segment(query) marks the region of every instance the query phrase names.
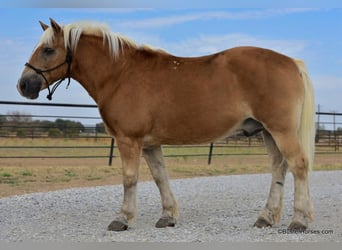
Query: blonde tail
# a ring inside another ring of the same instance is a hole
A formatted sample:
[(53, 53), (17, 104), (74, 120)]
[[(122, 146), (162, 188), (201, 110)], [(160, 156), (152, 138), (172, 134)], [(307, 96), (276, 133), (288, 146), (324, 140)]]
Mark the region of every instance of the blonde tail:
[(301, 116), (301, 120), (300, 127), (298, 132), (301, 144), (305, 154), (308, 158), (308, 170), (312, 170), (313, 166), (315, 147), (315, 134), (316, 130), (315, 125), (315, 106), (314, 93), (313, 86), (311, 82), (304, 62), (295, 58), (294, 60), (298, 67), (300, 71), (304, 86), (305, 94), (303, 106)]

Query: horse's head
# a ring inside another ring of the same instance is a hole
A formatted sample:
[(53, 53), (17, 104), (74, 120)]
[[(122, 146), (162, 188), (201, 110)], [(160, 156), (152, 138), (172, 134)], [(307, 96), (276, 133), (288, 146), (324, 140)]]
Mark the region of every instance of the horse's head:
[(21, 95), (30, 99), (35, 99), (39, 96), (39, 92), (47, 87), (49, 91), (48, 99), (51, 99), (52, 94), (54, 91), (54, 87), (51, 92), (49, 86), (60, 79), (60, 81), (57, 85), (66, 78), (70, 78), (72, 54), (65, 44), (63, 30), (53, 19), (50, 19), (51, 25), (50, 27), (44, 23), (40, 22), (42, 29), (43, 27), (44, 32), (28, 63), (25, 64), (25, 68), (18, 82), (17, 87), (18, 90)]

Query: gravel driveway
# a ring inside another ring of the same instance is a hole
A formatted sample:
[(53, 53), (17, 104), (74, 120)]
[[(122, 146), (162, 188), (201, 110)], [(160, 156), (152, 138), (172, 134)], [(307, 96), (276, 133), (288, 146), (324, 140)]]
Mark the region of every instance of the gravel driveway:
[(252, 227), (267, 198), (271, 178), (270, 174), (194, 178), (190, 179), (172, 180), (171, 184), (180, 206), (180, 219), (175, 228), (158, 229), (153, 226), (159, 218), (161, 210), (159, 193), (153, 182), (138, 183), (138, 213), (136, 222), (126, 232), (107, 232), (106, 228), (119, 208), (122, 200), (122, 185), (73, 189), (43, 193), (37, 193), (0, 199), (0, 240), (11, 241), (31, 240), (36, 241), (76, 241), (87, 242), (110, 241), (147, 241), (170, 242), (245, 241), (341, 241), (342, 235), (342, 171), (321, 171), (310, 174), (311, 193), (315, 207), (315, 220), (304, 234), (283, 234), (284, 230), (291, 220), (293, 200), (293, 182), (292, 175), (288, 174), (285, 190), (283, 215), (280, 222), (272, 228), (264, 229), (258, 229)]

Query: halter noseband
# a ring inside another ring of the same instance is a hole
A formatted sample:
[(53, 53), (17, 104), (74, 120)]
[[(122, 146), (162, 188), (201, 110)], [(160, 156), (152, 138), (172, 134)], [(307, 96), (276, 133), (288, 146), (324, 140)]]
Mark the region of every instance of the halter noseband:
[[(68, 46), (67, 51), (66, 58), (64, 62), (52, 68), (44, 70), (35, 67), (28, 62), (24, 65), (32, 69), (38, 74), (42, 76), (46, 83), (49, 94), (47, 95), (47, 99), (51, 101), (52, 100), (52, 96), (56, 90), (59, 85), (67, 78), (68, 78), (67, 88), (70, 84), (71, 78), (71, 72), (72, 54), (71, 50)], [(67, 64), (67, 76), (61, 79), (57, 82), (55, 84), (52, 88), (52, 90), (50, 90), (49, 83), (44, 74), (45, 73), (53, 71), (63, 66), (65, 64)]]

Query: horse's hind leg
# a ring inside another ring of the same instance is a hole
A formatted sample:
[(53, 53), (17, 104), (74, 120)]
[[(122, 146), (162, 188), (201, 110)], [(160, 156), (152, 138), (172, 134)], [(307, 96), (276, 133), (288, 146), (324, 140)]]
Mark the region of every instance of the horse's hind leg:
[(260, 228), (264, 227), (271, 226), (279, 221), (281, 214), (283, 202), (283, 188), (286, 174), (287, 170), (287, 164), (275, 143), (272, 137), (267, 131), (263, 131), (263, 137), (271, 159), (272, 182), (271, 185), (269, 195), (265, 208), (263, 209), (254, 225), (255, 226)]
[(152, 147), (147, 147), (143, 149), (143, 155), (149, 167), (156, 184), (159, 189), (161, 197), (163, 211), (161, 217), (156, 224), (156, 227), (160, 228), (164, 227), (173, 226), (175, 225), (178, 218), (178, 206), (173, 194), (171, 190), (169, 185), (168, 176), (161, 148), (160, 146), (156, 146)]
[(296, 133), (286, 133), (273, 133), (272, 135), (280, 151), (284, 158), (287, 162), (289, 169), (293, 175), (294, 179), (294, 213), (291, 224), (289, 225), (289, 229), (294, 230), (304, 230), (308, 227), (308, 223), (313, 220), (313, 207), (309, 192), (308, 181), (308, 167), (309, 165), (308, 160), (308, 156), (305, 155), (300, 144)]

